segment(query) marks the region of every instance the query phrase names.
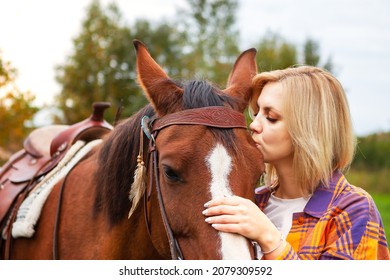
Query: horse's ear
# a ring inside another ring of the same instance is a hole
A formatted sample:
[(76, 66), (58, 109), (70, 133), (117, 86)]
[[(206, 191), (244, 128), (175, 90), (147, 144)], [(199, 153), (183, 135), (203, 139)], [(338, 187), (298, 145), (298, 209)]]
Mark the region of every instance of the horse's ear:
[(253, 47), (251, 49), (244, 51), (237, 59), (229, 76), (227, 88), (222, 91), (231, 96), (237, 97), (243, 101), (243, 102), (239, 109), (243, 112), (248, 104), (248, 103), (252, 93), (252, 79), (257, 73), (256, 55), (257, 51)]
[(180, 105), (179, 104), (178, 100), (182, 97), (183, 89), (176, 85), (174, 81), (170, 79), (168, 75), (164, 71), (155, 61), (151, 56), (143, 43), (135, 39), (133, 42), (136, 50), (137, 62), (137, 78), (140, 85), (144, 91), (147, 98), (156, 111), (157, 115), (161, 116), (176, 110), (175, 107)]

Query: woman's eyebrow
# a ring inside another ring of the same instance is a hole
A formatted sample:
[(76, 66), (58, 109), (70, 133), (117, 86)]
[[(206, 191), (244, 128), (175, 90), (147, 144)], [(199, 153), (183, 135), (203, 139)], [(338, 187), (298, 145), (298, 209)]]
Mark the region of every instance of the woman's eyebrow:
[(279, 110), (272, 106), (265, 106), (261, 107), (261, 105), (259, 108), (266, 112), (270, 112), (270, 111), (274, 112), (278, 114), (281, 114), (280, 110)]

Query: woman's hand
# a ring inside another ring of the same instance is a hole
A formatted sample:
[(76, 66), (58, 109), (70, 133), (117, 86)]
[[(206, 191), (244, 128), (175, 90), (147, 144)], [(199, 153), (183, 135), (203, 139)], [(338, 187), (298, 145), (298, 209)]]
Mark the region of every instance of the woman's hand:
[(236, 233), (242, 235), (251, 240), (255, 241), (259, 244), (263, 251), (268, 251), (275, 247), (280, 241), (280, 233), (277, 229), (264, 213), (260, 210), (256, 204), (249, 200), (238, 196), (233, 196), (229, 197), (225, 197), (212, 200), (205, 204), (206, 209), (202, 212), (207, 218), (204, 220), (217, 230), (225, 232)]

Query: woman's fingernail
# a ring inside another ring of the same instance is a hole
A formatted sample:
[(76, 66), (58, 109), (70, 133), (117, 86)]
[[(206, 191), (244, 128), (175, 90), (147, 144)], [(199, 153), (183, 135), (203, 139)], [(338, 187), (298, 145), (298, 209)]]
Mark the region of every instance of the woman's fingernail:
[(206, 217), (205, 222), (210, 223), (211, 222), (211, 218), (207, 218)]
[(203, 211), (202, 212), (203, 215), (207, 215), (207, 209)]
[(205, 208), (208, 208), (210, 206), (210, 202), (206, 202), (204, 205)]

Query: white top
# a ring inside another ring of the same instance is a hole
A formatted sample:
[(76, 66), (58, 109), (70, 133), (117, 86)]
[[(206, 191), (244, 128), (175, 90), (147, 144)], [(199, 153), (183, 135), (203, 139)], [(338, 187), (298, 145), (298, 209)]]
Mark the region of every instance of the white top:
[(292, 221), (293, 213), (303, 212), (304, 208), (308, 202), (309, 198), (305, 199), (304, 197), (292, 199), (285, 199), (279, 198), (271, 194), (270, 198), (263, 212), (264, 212), (282, 234), (285, 240), (290, 230), (292, 225)]
[[(305, 199), (304, 197), (293, 199), (285, 199), (279, 198), (271, 194), (270, 198), (264, 210), (263, 211), (271, 221), (281, 233), (285, 240), (291, 228), (292, 224), (293, 213), (303, 212), (304, 208), (308, 202), (309, 198)], [(261, 259), (263, 255), (262, 251), (259, 245), (255, 242), (257, 253), (258, 259)]]

